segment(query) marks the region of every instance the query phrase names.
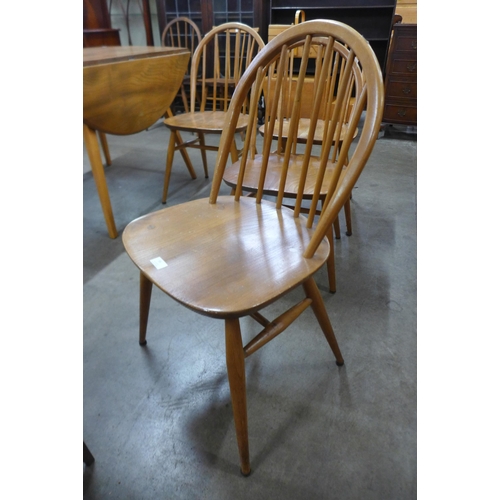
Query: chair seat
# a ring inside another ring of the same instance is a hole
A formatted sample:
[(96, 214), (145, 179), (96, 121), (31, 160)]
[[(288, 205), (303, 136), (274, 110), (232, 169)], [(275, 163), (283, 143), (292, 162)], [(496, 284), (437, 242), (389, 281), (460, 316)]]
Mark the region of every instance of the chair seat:
[[(269, 164), (264, 186), (264, 194), (276, 196), (279, 190), (280, 180), (284, 160), (284, 156), (276, 154), (270, 154), (269, 159)], [(297, 196), (298, 188), (303, 162), (303, 155), (292, 155), (286, 180), (284, 196), (294, 198)], [(249, 159), (247, 162), (245, 173), (243, 180), (243, 186), (245, 191), (256, 192), (258, 188), (262, 161), (262, 155), (258, 154), (253, 160)], [(310, 161), (303, 194), (304, 199), (310, 199), (314, 193), (314, 189), (319, 167), (319, 159), (313, 156)], [(240, 160), (224, 170), (223, 180), (231, 187), (236, 187), (240, 168)], [(326, 196), (331, 179), (336, 165), (328, 161), (321, 189), (321, 196)], [(342, 173), (346, 171), (344, 166)]]
[[(172, 129), (196, 132), (209, 133), (216, 133), (220, 134), (224, 128), (224, 125), (227, 114), (223, 111), (203, 111), (205, 112), (184, 113), (170, 117), (164, 120), (165, 125)], [(237, 123), (236, 131), (239, 132), (245, 129), (248, 124), (248, 115), (241, 114)]]
[[(167, 208), (139, 218), (129, 224), (123, 234), (123, 242), (129, 256), (149, 280), (174, 299), (199, 313), (213, 317), (241, 317), (255, 312), (303, 282), (322, 266), (329, 254), (329, 244), (325, 237), (313, 258), (305, 259), (303, 253), (313, 233), (312, 229), (306, 228), (305, 217), (294, 218), (292, 211), (286, 208), (277, 211), (274, 203), (263, 200), (261, 204), (256, 204), (255, 199), (241, 198), (237, 203), (232, 196), (221, 196), (215, 204), (209, 204), (207, 199), (197, 200)], [(150, 260), (160, 257), (168, 265), (158, 270)]]
[[(300, 118), (297, 131), (297, 143), (306, 143), (311, 126), (311, 122), (309, 118)], [(319, 120), (315, 129), (313, 144), (322, 145), (324, 134), (324, 120)], [(289, 130), (290, 121), (288, 120), (282, 122), (283, 128), (281, 132), (281, 137), (289, 137)], [(342, 143), (347, 131), (347, 124), (343, 124), (341, 129), (339, 141)], [(280, 132), (278, 128), (279, 126), (276, 122), (273, 132), (273, 137), (278, 137)], [(261, 125), (259, 128), (259, 133), (264, 136), (265, 125)], [(357, 136), (358, 131), (357, 128), (352, 138)]]

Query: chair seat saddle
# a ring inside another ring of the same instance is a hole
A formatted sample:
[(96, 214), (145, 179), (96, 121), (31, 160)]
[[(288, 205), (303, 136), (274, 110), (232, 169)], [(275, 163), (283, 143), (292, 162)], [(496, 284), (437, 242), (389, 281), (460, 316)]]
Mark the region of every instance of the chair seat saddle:
[[(133, 261), (147, 278), (174, 299), (199, 313), (213, 317), (237, 317), (253, 313), (300, 284), (318, 270), (328, 258), (329, 245), (326, 237), (312, 259), (303, 258), (303, 253), (314, 230), (306, 228), (306, 220), (302, 216), (295, 218), (292, 210), (285, 208), (276, 211), (275, 203), (263, 200), (259, 206), (253, 199), (243, 198), (236, 202), (232, 196), (221, 196), (215, 204), (209, 204), (206, 199), (196, 200), (164, 209), (135, 220), (124, 230), (123, 241), (126, 249)], [(158, 270), (151, 261), (159, 257), (168, 265)]]
[[(308, 138), (309, 132), (311, 128), (311, 120), (308, 118), (300, 118), (298, 124), (296, 136), (297, 143), (306, 143)], [(314, 130), (314, 138), (313, 143), (319, 145), (323, 143), (325, 120), (318, 120), (317, 124)], [(273, 136), (277, 137), (280, 136), (284, 138), (289, 137), (289, 131), (290, 121), (283, 121), (281, 125), (283, 129), (279, 129), (280, 124), (276, 123), (273, 130)], [(342, 142), (347, 132), (347, 124), (342, 124), (339, 141)], [(265, 130), (265, 125), (261, 125), (259, 128), (259, 133), (264, 136)], [(357, 129), (356, 131), (353, 137), (357, 137)]]
[[(225, 119), (227, 115), (225, 111), (203, 111), (205, 112), (185, 113), (179, 114), (165, 119), (164, 122), (171, 130), (181, 130), (206, 133), (220, 133), (224, 126)], [(244, 130), (248, 124), (248, 115), (241, 114), (237, 124), (237, 132)]]

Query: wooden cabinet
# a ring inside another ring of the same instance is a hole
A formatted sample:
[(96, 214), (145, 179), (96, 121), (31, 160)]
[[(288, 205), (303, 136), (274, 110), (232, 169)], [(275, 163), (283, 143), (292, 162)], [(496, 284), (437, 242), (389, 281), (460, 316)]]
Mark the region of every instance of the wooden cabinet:
[[(396, 4), (396, 0), (269, 0), (270, 8), (270, 15), (269, 24), (292, 24), (295, 20), (295, 12), (302, 9), (305, 13), (305, 20), (320, 19), (333, 19), (349, 25), (358, 31), (368, 40), (374, 51), (381, 67), (384, 72), (389, 48), (392, 27)], [(267, 25), (265, 31), (263, 38), (267, 41)]]
[(383, 123), (392, 123), (413, 126), (417, 125), (417, 24), (395, 24), (389, 55), (385, 80), (385, 105)]
[(117, 46), (121, 45), (120, 41), (119, 30), (111, 27), (110, 18), (106, 0), (83, 0), (83, 47), (108, 46)]

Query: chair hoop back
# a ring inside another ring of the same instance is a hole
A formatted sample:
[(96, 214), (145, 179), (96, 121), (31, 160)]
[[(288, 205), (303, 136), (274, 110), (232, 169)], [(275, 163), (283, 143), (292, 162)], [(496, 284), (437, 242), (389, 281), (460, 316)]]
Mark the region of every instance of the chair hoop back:
[[(256, 204), (263, 198), (266, 176), (277, 176), (277, 209), (281, 208), (287, 188), (287, 174), (290, 168), (301, 169), (296, 193), (295, 216), (299, 216), (305, 186), (314, 183), (311, 205), (307, 222), (308, 227), (312, 227), (317, 213), (316, 208), (321, 196), (326, 197), (314, 235), (304, 254), (306, 258), (312, 257), (347, 199), (367, 161), (378, 136), (383, 111), (384, 89), (382, 75), (376, 56), (367, 41), (354, 29), (340, 22), (314, 19), (289, 28), (273, 39), (255, 58), (241, 79), (232, 97), (218, 154), (209, 203), (216, 203), (235, 127), (243, 104), (250, 96), (249, 121), (242, 156), (239, 162), (239, 177), (235, 192), (236, 202), (242, 194), (246, 165), (260, 163), (259, 187), (256, 194)], [(263, 151), (261, 155), (256, 155), (258, 104), (263, 94), (265, 101)], [(310, 114), (310, 122), (307, 137), (301, 141), (302, 152), (297, 153), (299, 125), (306, 99)], [(319, 154), (315, 135), (320, 132), (322, 136)], [(362, 130), (357, 143), (353, 142), (359, 126)], [(354, 149), (346, 168), (346, 160), (351, 145)], [(298, 62), (295, 55), (299, 48), (302, 57)], [(364, 111), (364, 121), (359, 122)], [(308, 77), (310, 83), (305, 92)], [(281, 133), (286, 126), (287, 134)], [(326, 188), (324, 181), (329, 178)]]
[(202, 38), (201, 33), (197, 25), (190, 19), (186, 17), (178, 17), (167, 23), (162, 33), (161, 40), (161, 45), (165, 46), (184, 47), (190, 50), (191, 54), (191, 58)]
[(191, 78), (190, 86), (191, 90), (191, 112), (195, 112), (196, 100), (194, 96), (201, 85), (200, 106), (200, 111), (210, 110), (214, 111), (218, 110), (227, 111), (234, 89), (255, 56), (266, 45), (256, 30), (244, 24), (236, 22), (229, 22), (215, 27), (203, 37), (193, 56), (190, 70)]

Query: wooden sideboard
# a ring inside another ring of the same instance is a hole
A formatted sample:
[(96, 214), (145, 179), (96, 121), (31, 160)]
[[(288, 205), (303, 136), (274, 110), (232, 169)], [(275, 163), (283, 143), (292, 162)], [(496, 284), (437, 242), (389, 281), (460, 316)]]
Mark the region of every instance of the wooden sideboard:
[(385, 87), (385, 105), (383, 122), (413, 126), (417, 126), (417, 24), (394, 24), (393, 33), (386, 70)]

